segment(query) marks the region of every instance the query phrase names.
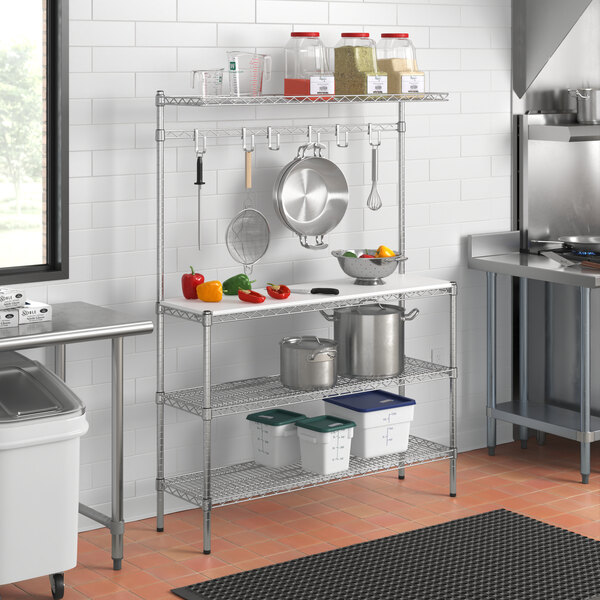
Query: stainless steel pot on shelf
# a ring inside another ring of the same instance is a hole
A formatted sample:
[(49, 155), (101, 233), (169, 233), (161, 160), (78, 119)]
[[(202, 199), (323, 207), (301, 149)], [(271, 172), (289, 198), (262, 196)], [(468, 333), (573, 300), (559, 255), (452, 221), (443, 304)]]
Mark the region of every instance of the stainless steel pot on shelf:
[(600, 124), (600, 89), (587, 88), (569, 89), (569, 95), (576, 97), (577, 101), (577, 120), (579, 124), (593, 125)]
[(280, 342), (280, 377), (283, 385), (293, 389), (307, 391), (332, 388), (337, 382), (337, 344), (334, 340), (310, 336), (284, 337)]
[(334, 337), (338, 345), (338, 374), (356, 377), (392, 377), (400, 375), (404, 368), (404, 322), (414, 319), (419, 313), (419, 309), (414, 309), (407, 313), (401, 306), (377, 303), (337, 309), (330, 315), (321, 310), (321, 314), (329, 321), (334, 322)]

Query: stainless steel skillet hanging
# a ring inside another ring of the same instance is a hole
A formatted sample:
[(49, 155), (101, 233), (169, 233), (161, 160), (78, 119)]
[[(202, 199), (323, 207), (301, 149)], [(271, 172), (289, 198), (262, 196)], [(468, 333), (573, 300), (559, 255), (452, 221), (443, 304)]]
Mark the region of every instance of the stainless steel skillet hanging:
[[(328, 247), (322, 238), (340, 223), (347, 209), (348, 203), (348, 187), (345, 177), (337, 165), (321, 156), (323, 145), (312, 143), (300, 146), (297, 156), (282, 169), (275, 183), (273, 194), (276, 212), (286, 227), (298, 235), (302, 246), (309, 249), (322, 249)], [(314, 236), (316, 244), (311, 245), (308, 241), (308, 236)], [(309, 148), (313, 151), (313, 156), (305, 156)]]

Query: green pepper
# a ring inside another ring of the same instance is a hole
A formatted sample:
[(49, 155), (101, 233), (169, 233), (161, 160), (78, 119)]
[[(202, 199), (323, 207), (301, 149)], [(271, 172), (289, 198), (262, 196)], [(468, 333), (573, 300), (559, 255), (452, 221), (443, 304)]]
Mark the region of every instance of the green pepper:
[(238, 295), (238, 291), (241, 289), (246, 290), (251, 290), (251, 285), (255, 280), (250, 281), (247, 275), (243, 273), (232, 277), (228, 279), (223, 282), (223, 293), (226, 295)]
[(357, 258), (357, 256), (354, 252), (350, 251), (346, 251), (343, 255), (343, 257), (348, 257)]

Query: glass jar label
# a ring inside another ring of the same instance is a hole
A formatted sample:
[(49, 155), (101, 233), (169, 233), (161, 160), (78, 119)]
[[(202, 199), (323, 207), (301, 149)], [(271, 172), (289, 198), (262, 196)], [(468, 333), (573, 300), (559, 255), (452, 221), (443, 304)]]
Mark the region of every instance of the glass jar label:
[(325, 75), (321, 76), (310, 76), (310, 95), (318, 95), (335, 94), (335, 80), (334, 76), (330, 75)]
[(402, 75), (402, 93), (423, 93), (425, 85), (425, 79), (424, 75)]
[(381, 76), (367, 76), (367, 94), (387, 94), (387, 75), (383, 75)]

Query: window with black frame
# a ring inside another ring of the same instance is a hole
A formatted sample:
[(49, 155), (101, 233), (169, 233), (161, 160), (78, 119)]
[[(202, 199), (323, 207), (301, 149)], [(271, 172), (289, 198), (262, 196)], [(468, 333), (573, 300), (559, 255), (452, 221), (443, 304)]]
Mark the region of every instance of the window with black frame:
[(0, 0), (0, 182), (0, 286), (10, 283), (68, 278), (68, 0)]

